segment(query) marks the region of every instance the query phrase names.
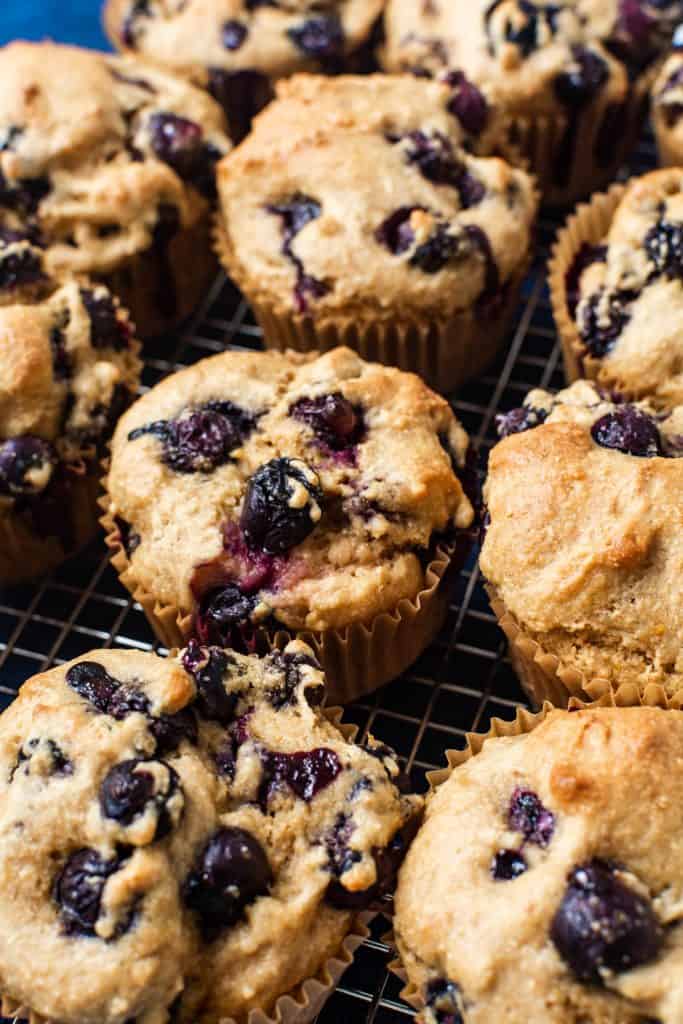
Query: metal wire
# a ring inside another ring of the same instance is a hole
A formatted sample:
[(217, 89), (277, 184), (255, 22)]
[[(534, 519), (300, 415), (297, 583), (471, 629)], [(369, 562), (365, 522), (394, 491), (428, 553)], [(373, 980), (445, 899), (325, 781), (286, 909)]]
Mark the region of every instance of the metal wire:
[[(486, 729), (492, 717), (512, 718), (524, 698), (505, 654), (505, 645), (482, 587), (474, 552), (457, 582), (446, 626), (437, 641), (402, 678), (346, 710), (346, 719), (357, 724), (363, 736), (369, 731), (395, 748), (419, 791), (426, 788), (425, 771), (444, 765), (446, 749), (463, 746), (466, 731)], [(7, 707), (27, 677), (100, 646), (158, 650), (141, 609), (129, 598), (110, 566), (101, 539), (85, 552), (38, 585), (0, 590), (0, 708)], [(519, 406), (530, 387), (560, 388), (564, 382), (545, 281), (545, 257), (559, 221), (550, 217), (539, 225), (540, 256), (526, 283), (510, 341), (500, 360), (486, 375), (467, 385), (452, 401), (453, 408), (479, 451), (479, 473), (484, 474), (489, 451), (495, 440), (495, 413)], [(178, 339), (169, 338), (146, 350), (143, 388), (152, 387), (165, 375), (227, 347), (260, 348), (260, 332), (245, 301), (223, 277), (216, 281), (202, 308)], [(386, 970), (392, 952), (382, 940), (387, 925), (380, 919), (318, 1019), (319, 1024), (398, 1024), (410, 1017), (412, 1010), (400, 1000), (400, 982)], [(652, 143), (645, 141), (634, 162), (632, 170), (638, 174), (653, 164)]]

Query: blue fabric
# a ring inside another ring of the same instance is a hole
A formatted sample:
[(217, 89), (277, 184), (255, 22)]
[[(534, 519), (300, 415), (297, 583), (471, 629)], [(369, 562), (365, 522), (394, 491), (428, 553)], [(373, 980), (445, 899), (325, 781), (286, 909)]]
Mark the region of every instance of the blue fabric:
[(13, 0), (0, 6), (0, 45), (17, 38), (35, 40), (50, 38), (62, 42), (97, 48), (109, 48), (100, 24), (101, 0)]

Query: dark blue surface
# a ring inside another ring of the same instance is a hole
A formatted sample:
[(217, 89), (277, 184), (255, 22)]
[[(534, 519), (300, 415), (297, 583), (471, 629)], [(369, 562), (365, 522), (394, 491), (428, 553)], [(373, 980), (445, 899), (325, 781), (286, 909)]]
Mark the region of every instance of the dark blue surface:
[(17, 0), (0, 6), (0, 44), (4, 44), (16, 38), (39, 40), (49, 37), (58, 41), (99, 48), (107, 48), (107, 42), (100, 24), (101, 0)]

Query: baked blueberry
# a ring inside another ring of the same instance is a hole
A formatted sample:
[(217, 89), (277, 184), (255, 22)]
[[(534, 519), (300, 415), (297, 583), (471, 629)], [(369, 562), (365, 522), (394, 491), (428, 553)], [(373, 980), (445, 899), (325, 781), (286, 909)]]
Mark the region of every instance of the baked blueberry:
[(508, 881), (513, 880), (525, 873), (528, 868), (526, 861), (523, 855), (519, 850), (509, 849), (502, 849), (497, 852), (492, 861), (490, 869), (493, 879), (497, 881)]
[(282, 554), (299, 544), (314, 530), (322, 515), (323, 497), (318, 476), (301, 460), (277, 458), (262, 466), (250, 479), (245, 493), (240, 522), (247, 544), (252, 548), (261, 549), (269, 554)]
[(400, 255), (413, 249), (408, 262), (426, 274), (436, 273), (444, 268), (451, 260), (459, 247), (458, 237), (450, 233), (447, 225), (434, 216), (430, 237), (418, 244), (412, 221), (414, 214), (420, 212), (428, 214), (422, 207), (403, 207), (398, 209), (381, 223), (375, 233), (376, 240), (387, 248), (393, 255)]
[(121, 686), (120, 682), (112, 678), (103, 666), (97, 662), (83, 661), (71, 667), (68, 671), (66, 677), (67, 684), (101, 713), (109, 714), (116, 695)]
[(221, 37), (223, 45), (227, 50), (234, 51), (240, 49), (244, 43), (248, 35), (248, 28), (244, 23), (236, 19), (230, 19), (223, 24), (221, 32)]
[(149, 724), (149, 729), (156, 741), (156, 753), (160, 756), (165, 756), (176, 751), (183, 741), (196, 745), (198, 734), (196, 718), (191, 708), (185, 708), (172, 715), (161, 715), (157, 717), (150, 717)]
[(340, 20), (336, 14), (321, 14), (307, 19), (299, 25), (289, 28), (287, 34), (296, 47), (307, 56), (320, 60), (342, 57), (344, 50), (344, 33)]
[(317, 748), (310, 751), (287, 753), (263, 750), (260, 755), (263, 771), (260, 789), (261, 801), (265, 806), (273, 794), (284, 787), (288, 788), (300, 799), (309, 802), (320, 792), (331, 784), (342, 771), (342, 765), (336, 753), (329, 748)]
[(24, 241), (28, 243), (28, 239), (16, 232), (5, 230), (0, 231), (0, 289), (9, 291), (26, 286), (47, 282), (47, 278), (42, 268), (42, 261), (39, 253), (33, 245), (29, 244), (18, 246), (11, 243)]
[(300, 399), (290, 407), (290, 415), (295, 419), (305, 423), (313, 430), (322, 446), (334, 452), (338, 452), (353, 448), (362, 440), (365, 431), (362, 410), (354, 405), (339, 392)]
[(555, 93), (560, 102), (569, 108), (580, 108), (592, 101), (603, 87), (609, 75), (608, 69), (604, 59), (586, 48), (576, 46), (571, 49), (574, 67), (557, 75), (554, 82)]
[(90, 320), (90, 341), (94, 349), (109, 348), (119, 351), (129, 348), (132, 335), (132, 331), (129, 324), (117, 316), (117, 309), (110, 293), (103, 290), (98, 293), (89, 289), (81, 289), (80, 296)]
[(644, 247), (649, 259), (653, 265), (655, 273), (662, 274), (671, 279), (683, 279), (683, 223), (679, 222), (660, 220), (646, 234), (644, 240)]
[(39, 493), (47, 486), (56, 463), (56, 455), (51, 443), (32, 435), (21, 435), (0, 443), (0, 494), (12, 496), (26, 496)]
[(24, 775), (32, 774), (34, 759), (39, 762), (37, 769), (37, 774), (51, 776), (69, 776), (73, 774), (74, 768), (73, 763), (55, 740), (35, 737), (22, 745), (18, 753), (17, 762), (10, 775), (11, 782), (21, 768)]
[(298, 312), (303, 313), (308, 309), (308, 298), (319, 298), (326, 294), (329, 289), (326, 283), (305, 272), (303, 263), (293, 250), (292, 244), (297, 234), (310, 222), (321, 216), (321, 206), (317, 201), (299, 193), (276, 204), (267, 206), (268, 212), (281, 217), (283, 228), (283, 238), (282, 251), (295, 268), (297, 276), (294, 293)]
[(403, 136), (389, 135), (388, 140), (393, 143), (399, 143), (404, 147), (405, 157), (408, 163), (415, 165), (424, 177), (435, 184), (448, 186), (457, 190), (462, 208), (467, 209), (479, 203), (485, 195), (485, 190), (482, 184), (469, 173), (464, 163), (456, 158), (451, 142), (446, 136), (439, 132), (428, 133), (417, 130)]
[(163, 446), (163, 461), (177, 473), (210, 473), (230, 460), (232, 451), (239, 446), (250, 431), (253, 421), (230, 402), (214, 402), (192, 410), (187, 410), (176, 419), (157, 421), (129, 432), (128, 440), (132, 441), (149, 434), (160, 438)]
[(538, 796), (532, 791), (519, 786), (514, 790), (509, 804), (507, 817), (510, 830), (521, 832), (526, 842), (530, 842), (544, 848), (550, 844), (555, 830), (555, 817), (543, 804)]
[(373, 857), (376, 865), (377, 881), (366, 890), (353, 891), (346, 888), (340, 880), (332, 880), (328, 885), (325, 898), (328, 903), (337, 909), (352, 911), (363, 911), (378, 903), (384, 896), (392, 892), (395, 886), (396, 877), (419, 826), (419, 815), (412, 818), (396, 833), (385, 847), (373, 849)]
[(205, 938), (212, 939), (224, 928), (234, 925), (243, 915), (246, 908), (258, 898), (267, 894), (273, 880), (273, 874), (264, 849), (255, 837), (244, 829), (233, 827), (225, 827), (216, 832), (205, 846), (198, 859), (196, 868), (187, 878), (184, 888), (184, 898), (187, 905), (198, 914)]
[(258, 603), (258, 594), (244, 592), (237, 583), (229, 583), (222, 587), (208, 592), (201, 601), (197, 614), (197, 633), (203, 643), (223, 644), (241, 648), (240, 633), (243, 627), (247, 626)]
[(425, 988), (426, 1024), (464, 1024), (464, 1009), (461, 991), (458, 985), (444, 978), (434, 978), (428, 982)]
[[(302, 668), (306, 666), (319, 670), (320, 666), (313, 657), (299, 653), (294, 654), (287, 652), (274, 651), (270, 656), (272, 665), (282, 674), (283, 680), (274, 687), (268, 691), (268, 698), (273, 707), (277, 709), (293, 705), (298, 699), (297, 692), (303, 680)], [(316, 683), (312, 683), (305, 688), (303, 696), (309, 706), (316, 707), (324, 700), (324, 685)]]
[(603, 981), (604, 972), (621, 973), (650, 962), (658, 956), (664, 940), (664, 931), (649, 900), (619, 878), (619, 868), (598, 858), (573, 869), (569, 876), (567, 889), (551, 925), (551, 938), (561, 956), (579, 980), (599, 984)]
[[(109, 770), (102, 783), (100, 790), (100, 805), (104, 816), (126, 826), (130, 826), (143, 815), (151, 813), (156, 820), (156, 827), (151, 841), (159, 840), (168, 834), (178, 822), (183, 804), (183, 798), (177, 773), (170, 765), (160, 761), (142, 761), (137, 758), (121, 762)], [(174, 802), (173, 811), (169, 810), (170, 801)]]
[(496, 414), (495, 421), (498, 435), (501, 439), (513, 434), (526, 431), (542, 424), (548, 416), (548, 411), (544, 409), (536, 409), (529, 405), (524, 405), (505, 413)]
[(200, 644), (195, 640), (190, 640), (182, 658), (183, 667), (194, 677), (197, 688), (197, 707), (203, 717), (228, 725), (233, 720), (238, 696), (227, 692), (225, 684), (225, 678), (231, 663), (230, 655), (220, 647), (208, 647)]
[(606, 293), (603, 289), (589, 296), (578, 308), (578, 324), (580, 336), (590, 354), (597, 358), (602, 358), (610, 352), (632, 317), (628, 306), (634, 297), (633, 292)]
[(661, 436), (656, 423), (653, 418), (633, 405), (625, 404), (599, 418), (593, 425), (591, 432), (594, 441), (602, 447), (614, 449), (629, 455), (645, 458), (651, 458), (663, 454)]
[(446, 75), (444, 81), (453, 88), (453, 94), (447, 105), (447, 109), (458, 119), (464, 131), (468, 134), (474, 136), (479, 136), (486, 126), (489, 114), (488, 104), (483, 94), (465, 75), (462, 71), (454, 71)]
[[(71, 855), (55, 880), (54, 889), (54, 899), (57, 904), (65, 933), (71, 936), (93, 936), (97, 934), (96, 927), (100, 916), (101, 904), (104, 888), (110, 876), (120, 869), (125, 857), (119, 854), (108, 860), (95, 850), (90, 848), (84, 848)], [(113, 937), (117, 937), (125, 931), (130, 922), (130, 915), (126, 920), (121, 922)]]

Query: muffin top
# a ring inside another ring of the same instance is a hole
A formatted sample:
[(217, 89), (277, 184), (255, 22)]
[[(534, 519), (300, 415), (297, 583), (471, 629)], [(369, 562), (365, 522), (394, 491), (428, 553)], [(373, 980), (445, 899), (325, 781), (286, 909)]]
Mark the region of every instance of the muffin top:
[(410, 980), (428, 1003), (420, 1019), (426, 1024), (439, 1022), (561, 1024), (675, 1024), (683, 1018), (682, 840), (683, 832), (683, 713), (642, 707), (551, 712), (530, 734), (486, 740), (482, 751), (454, 771), (429, 801), (426, 818), (401, 871), (393, 923)]
[(83, 473), (87, 463), (93, 463), (123, 410), (130, 404), (138, 385), (140, 372), (139, 350), (128, 315), (104, 286), (75, 280), (58, 283), (49, 279), (41, 268), (40, 253), (23, 241), (0, 244), (0, 281), (6, 282), (12, 271), (20, 281), (22, 273), (33, 277), (32, 283), (0, 290), (0, 515), (53, 490), (64, 472)]
[(683, 171), (672, 169), (657, 170), (631, 182), (616, 209), (607, 236), (599, 246), (583, 245), (565, 279), (568, 311), (576, 323), (578, 354), (591, 375), (606, 389), (634, 398), (645, 397), (661, 408), (683, 404), (683, 341), (679, 327), (683, 311)]
[(203, 92), (170, 75), (132, 60), (54, 44), (14, 43), (0, 50), (0, 230), (25, 236), (43, 250), (48, 273), (77, 272), (108, 273), (155, 243), (162, 244), (180, 228), (194, 224), (207, 209), (207, 198), (214, 187), (213, 174), (214, 162), (229, 149), (221, 109)]
[(683, 15), (681, 0), (661, 3), (636, 0), (568, 0), (550, 4), (516, 0), (431, 0), (421, 4), (411, 0), (389, 0), (385, 18), (387, 38), (383, 60), (386, 69), (438, 74), (447, 69), (458, 69), (508, 111), (518, 114), (571, 113), (596, 100), (604, 105), (620, 103), (627, 94), (629, 78), (636, 76), (669, 42), (673, 29)]
[(254, 303), (287, 314), (391, 320), (428, 314), (441, 319), (476, 304), (481, 317), (499, 299), (502, 287), (527, 263), (537, 202), (531, 177), (500, 159), (474, 157), (463, 149), (464, 134), (459, 117), (449, 108), (453, 87), (388, 76), (325, 78), (298, 77), (278, 86), (278, 99), (256, 118), (253, 132), (218, 168), (223, 254), (231, 274)]
[(308, 67), (334, 66), (335, 62), (354, 51), (368, 39), (384, 5), (384, 0), (233, 0), (191, 0), (168, 2), (160, 0), (108, 0), (105, 10), (105, 21), (108, 33), (116, 45), (191, 74), (201, 82), (223, 71), (259, 71), (274, 78)]
[(319, 357), (276, 353), (228, 352), (205, 360), (165, 380), (137, 402), (121, 420), (114, 437), (108, 485), (111, 514), (118, 519), (135, 581), (161, 602), (187, 613), (200, 606), (198, 625), (203, 635), (236, 642), (235, 630), (272, 617), (289, 628), (321, 630), (367, 620), (407, 598), (414, 599), (426, 584), (425, 561), (442, 533), (448, 541), (473, 522), (473, 509), (457, 476), (466, 470), (467, 437), (445, 401), (431, 392), (417, 376), (363, 361), (349, 349), (339, 348)]
[(679, 163), (683, 157), (683, 35), (678, 33), (675, 37), (676, 46), (661, 68), (652, 89), (652, 109), (653, 121), (663, 161), (672, 164)]
[(529, 393), (523, 407), (499, 418), (499, 430), (505, 439), (492, 450), (484, 493), (490, 521), (481, 555), (481, 569), (511, 614), (542, 648), (585, 674), (587, 679), (605, 678), (614, 684), (632, 682), (642, 690), (652, 682), (674, 694), (683, 687), (683, 588), (681, 534), (683, 503), (683, 409), (680, 405), (667, 416), (656, 416), (648, 405), (613, 404), (591, 383), (580, 381), (555, 396), (539, 390)]
[(243, 1020), (251, 1007), (270, 1009), (278, 997), (318, 971), (354, 926), (354, 913), (377, 900), (391, 883), (416, 823), (422, 800), (398, 794), (399, 769), (391, 750), (370, 739), (364, 749), (351, 743), (318, 707), (324, 679), (306, 645), (295, 643), (263, 660), (194, 644), (173, 661), (134, 651), (97, 651), (30, 680), (0, 722), (0, 984), (3, 993), (41, 1016), (71, 1024), (158, 1024), (171, 1018), (181, 1024), (211, 1024), (231, 1016)]

